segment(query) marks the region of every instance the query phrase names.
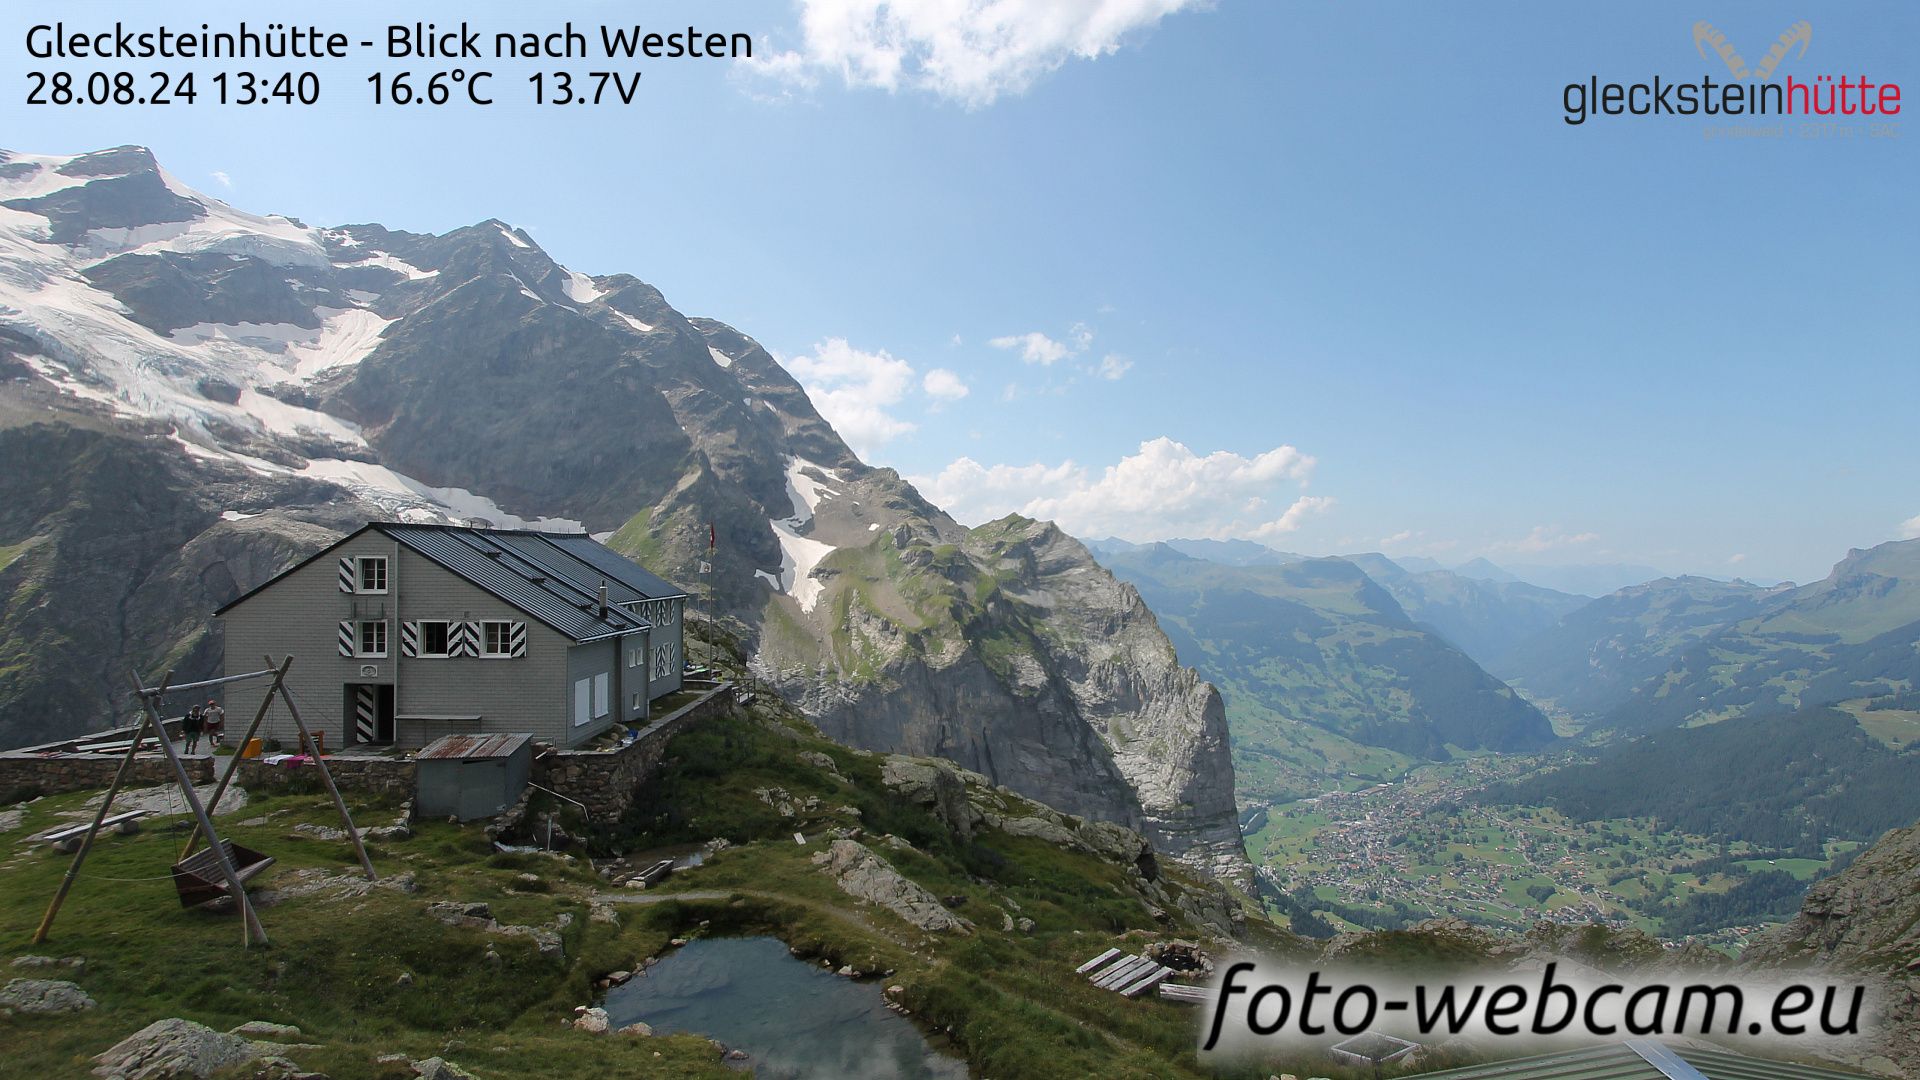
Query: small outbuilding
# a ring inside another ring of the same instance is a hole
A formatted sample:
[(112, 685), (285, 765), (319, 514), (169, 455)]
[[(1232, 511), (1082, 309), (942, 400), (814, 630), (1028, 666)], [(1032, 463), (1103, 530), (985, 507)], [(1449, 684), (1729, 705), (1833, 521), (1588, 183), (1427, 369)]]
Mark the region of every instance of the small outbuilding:
[(529, 781), (532, 756), (531, 734), (449, 735), (437, 740), (416, 754), (416, 812), (423, 817), (455, 817), (463, 821), (497, 816), (515, 804)]

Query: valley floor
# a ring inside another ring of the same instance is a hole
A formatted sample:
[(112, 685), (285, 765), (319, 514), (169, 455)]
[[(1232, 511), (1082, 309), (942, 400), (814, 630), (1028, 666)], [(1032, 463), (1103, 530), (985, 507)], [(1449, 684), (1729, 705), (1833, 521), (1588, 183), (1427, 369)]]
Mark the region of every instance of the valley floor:
[[(1760, 929), (1791, 917), (1798, 907), (1798, 890), (1778, 898), (1743, 885), (1769, 870), (1788, 873), (1801, 887), (1859, 844), (1831, 840), (1822, 859), (1791, 858), (1741, 842), (1722, 847), (1711, 838), (1661, 831), (1647, 820), (1574, 821), (1548, 807), (1479, 806), (1473, 796), (1490, 783), (1515, 779), (1559, 762), (1549, 755), (1502, 755), (1417, 766), (1401, 778), (1281, 804), (1248, 815), (1257, 826), (1245, 840), (1269, 892), (1268, 909), (1301, 930), (1393, 929), (1432, 916), (1450, 916), (1501, 929), (1524, 929), (1543, 919), (1568, 924), (1595, 922), (1735, 950)], [(1310, 910), (1322, 925), (1303, 925)]]

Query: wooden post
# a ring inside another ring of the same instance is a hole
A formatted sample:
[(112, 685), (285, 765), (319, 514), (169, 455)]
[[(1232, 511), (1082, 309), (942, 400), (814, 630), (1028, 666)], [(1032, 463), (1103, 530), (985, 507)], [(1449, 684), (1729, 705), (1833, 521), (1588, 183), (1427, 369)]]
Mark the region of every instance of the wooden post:
[[(283, 700), (287, 706), (301, 737), (303, 743), (311, 754), (357, 854), (367, 880), (377, 880), (377, 874), (341, 795), (321, 754), (301, 716), (291, 695), (283, 695)], [(266, 659), (269, 666), (273, 666), (270, 655)], [(276, 677), (276, 687), (280, 683)]]
[(241, 911), (243, 922), (243, 942), (249, 946), (256, 941), (262, 944), (268, 943), (268, 938), (258, 919), (242, 881), (237, 874), (213, 826), (211, 818), (198, 796), (183, 763), (164, 734), (164, 729), (149, 691), (140, 684), (137, 675), (132, 681), (151, 722), (163, 730), (159, 742), (181, 787), (182, 794), (209, 842), (210, 848), (227, 883), (230, 894)]
[[(143, 709), (132, 740), (96, 815), (88, 828), (60, 885), (31, 940), (34, 945), (45, 941), (57, 914), (76, 879), (116, 795), (130, 772), (149, 721), (147, 711)], [(167, 737), (163, 722), (157, 730), (158, 739), (164, 744)], [(170, 674), (163, 680), (158, 692), (164, 695)]]
[[(229, 760), (220, 777), (209, 803), (210, 808), (216, 809), (238, 767), (242, 757), (240, 752), (256, 733), (263, 721), (276, 693), (282, 690), (282, 681), (293, 659), (289, 654), (285, 663), (279, 666), (254, 718), (238, 744), (239, 748)], [(192, 854), (202, 836), (196, 823), (180, 855), (181, 860)]]

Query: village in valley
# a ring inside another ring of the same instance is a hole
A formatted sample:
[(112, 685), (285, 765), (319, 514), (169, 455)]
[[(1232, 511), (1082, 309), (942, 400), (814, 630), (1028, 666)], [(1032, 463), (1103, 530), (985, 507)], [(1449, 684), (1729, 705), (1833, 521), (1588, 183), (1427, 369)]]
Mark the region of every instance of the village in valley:
[[(1401, 778), (1257, 809), (1246, 815), (1248, 850), (1270, 892), (1298, 897), (1335, 930), (1394, 929), (1431, 917), (1454, 917), (1493, 928), (1524, 929), (1541, 920), (1570, 925), (1596, 923), (1662, 934), (1658, 910), (1694, 895), (1725, 892), (1737, 878), (1701, 866), (1727, 853), (1745, 872), (1775, 868), (1809, 880), (1827, 864), (1811, 859), (1766, 858), (1741, 842), (1724, 851), (1714, 842), (1637, 820), (1574, 821), (1550, 808), (1483, 805), (1476, 797), (1486, 786), (1536, 771), (1554, 759), (1548, 756), (1486, 755), (1415, 767)], [(1756, 922), (1692, 936), (1711, 947), (1736, 949), (1766, 925)], [(1837, 857), (1855, 845), (1831, 842), (1828, 858)]]

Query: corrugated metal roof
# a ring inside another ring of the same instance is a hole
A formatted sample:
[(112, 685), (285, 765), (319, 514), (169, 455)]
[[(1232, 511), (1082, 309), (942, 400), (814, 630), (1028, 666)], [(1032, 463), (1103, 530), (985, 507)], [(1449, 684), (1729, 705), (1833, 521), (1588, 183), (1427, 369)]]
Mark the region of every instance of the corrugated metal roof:
[(531, 734), (458, 734), (445, 736), (416, 753), (415, 760), (480, 760), (510, 757), (531, 739)]
[(640, 598), (655, 599), (688, 595), (685, 590), (659, 577), (587, 536), (578, 534), (545, 534), (546, 540), (591, 566), (600, 573), (636, 592)]
[[(1668, 1080), (1676, 1074), (1663, 1069), (1626, 1044), (1615, 1044), (1418, 1075), (1423, 1080)], [(1703, 1050), (1690, 1047), (1658, 1047), (1710, 1080), (1857, 1080), (1859, 1074), (1744, 1056), (1726, 1051)]]
[(537, 537), (543, 534), (380, 522), (375, 527), (396, 541), (576, 641), (588, 641), (649, 628), (648, 622), (616, 605), (610, 584), (610, 603), (603, 614), (599, 610), (598, 575), (590, 584), (581, 582), (584, 564), (549, 544), (512, 542), (517, 537)]

